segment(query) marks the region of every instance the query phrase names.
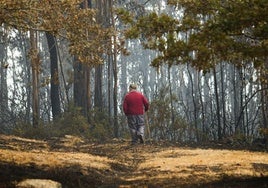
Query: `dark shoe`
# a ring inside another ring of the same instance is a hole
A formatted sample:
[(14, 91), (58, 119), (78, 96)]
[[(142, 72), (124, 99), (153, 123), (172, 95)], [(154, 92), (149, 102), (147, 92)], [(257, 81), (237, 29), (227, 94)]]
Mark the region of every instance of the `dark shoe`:
[(137, 145), (139, 143), (135, 140), (133, 141), (131, 141), (130, 145), (133, 146)]
[(138, 139), (139, 138), (141, 144), (144, 144), (144, 140), (142, 136), (143, 135), (138, 135)]

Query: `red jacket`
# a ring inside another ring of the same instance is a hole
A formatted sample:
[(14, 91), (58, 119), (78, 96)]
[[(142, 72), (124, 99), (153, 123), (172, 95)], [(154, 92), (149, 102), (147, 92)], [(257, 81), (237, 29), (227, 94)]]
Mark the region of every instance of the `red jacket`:
[(126, 95), (123, 102), (123, 110), (126, 115), (140, 115), (144, 114), (144, 111), (147, 111), (149, 107), (149, 105), (148, 101), (145, 96), (135, 90), (133, 91), (131, 91), (128, 93)]

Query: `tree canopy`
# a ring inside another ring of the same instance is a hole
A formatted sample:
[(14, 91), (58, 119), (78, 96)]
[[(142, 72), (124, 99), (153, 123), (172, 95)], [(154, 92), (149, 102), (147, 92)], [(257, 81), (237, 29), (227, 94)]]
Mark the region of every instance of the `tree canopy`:
[(110, 29), (104, 29), (97, 23), (95, 18), (96, 14), (95, 10), (88, 8), (83, 8), (82, 0), (63, 0), (59, 1), (43, 0), (42, 1), (36, 0), (22, 0), (18, 1), (8, 0), (2, 0), (0, 6), (0, 24), (10, 29), (14, 28), (25, 32), (31, 30), (43, 31), (48, 32), (56, 36), (67, 38), (69, 42), (69, 47), (70, 53), (77, 56), (81, 62), (97, 63), (101, 62), (99, 55), (105, 50), (104, 44), (109, 43), (109, 37)]
[(157, 67), (163, 64), (168, 64), (170, 65), (184, 63), (190, 63), (199, 70), (207, 70), (214, 66), (221, 61), (227, 61), (233, 63), (239, 62), (239, 66), (243, 60), (249, 60), (253, 62), (256, 67), (260, 66), (264, 64), (268, 49), (268, 11), (268, 2), (264, 0), (247, 0), (241, 1), (227, 0), (223, 1), (209, 0), (169, 0), (168, 5), (172, 6), (175, 16), (170, 14), (158, 14), (152, 12), (144, 16), (139, 17), (137, 20), (131, 19), (128, 13), (124, 11), (118, 11), (122, 19), (131, 26), (125, 33), (128, 38), (136, 38), (140, 36), (144, 39), (143, 44), (145, 48), (152, 49), (159, 51), (159, 56), (152, 61), (152, 65)]

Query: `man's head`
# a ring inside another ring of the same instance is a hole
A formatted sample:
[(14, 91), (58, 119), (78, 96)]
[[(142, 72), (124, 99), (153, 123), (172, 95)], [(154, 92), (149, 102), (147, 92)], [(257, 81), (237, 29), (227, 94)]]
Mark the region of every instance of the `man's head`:
[(133, 83), (129, 85), (129, 89), (132, 90), (136, 90), (137, 89), (137, 85)]

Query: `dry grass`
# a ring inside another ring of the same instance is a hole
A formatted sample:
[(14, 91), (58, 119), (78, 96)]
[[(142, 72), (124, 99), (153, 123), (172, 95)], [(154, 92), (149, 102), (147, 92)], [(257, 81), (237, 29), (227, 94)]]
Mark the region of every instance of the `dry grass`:
[(28, 139), (11, 136), (0, 135), (0, 187), (13, 187), (17, 182), (27, 178), (48, 178), (60, 182), (65, 187), (174, 187), (244, 187), (253, 183), (260, 186), (268, 187), (268, 152), (253, 152), (245, 150), (209, 149), (187, 148), (167, 145), (151, 144), (140, 146), (130, 147), (126, 141), (115, 140), (111, 143), (101, 144), (90, 143), (80, 138), (71, 136), (66, 136), (63, 138), (55, 138), (45, 141)]
[[(268, 154), (263, 153), (244, 151), (217, 150), (215, 149), (188, 149), (170, 148), (170, 150), (166, 150), (153, 154), (146, 154), (145, 158), (147, 159), (139, 166), (139, 170), (153, 169), (159, 172), (154, 178), (168, 178), (171, 176), (177, 176), (187, 181), (190, 181), (197, 184), (201, 182), (210, 183), (208, 182), (219, 180), (226, 176), (231, 177), (257, 177), (268, 176)], [(267, 168), (261, 169), (256, 169), (256, 164), (262, 165)], [(194, 176), (196, 178), (191, 178)]]

